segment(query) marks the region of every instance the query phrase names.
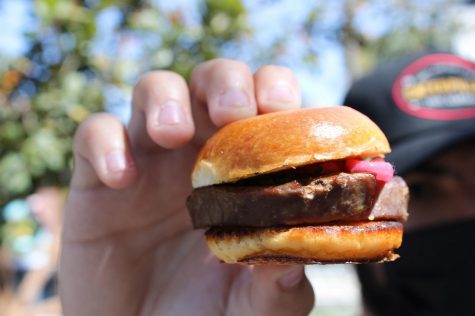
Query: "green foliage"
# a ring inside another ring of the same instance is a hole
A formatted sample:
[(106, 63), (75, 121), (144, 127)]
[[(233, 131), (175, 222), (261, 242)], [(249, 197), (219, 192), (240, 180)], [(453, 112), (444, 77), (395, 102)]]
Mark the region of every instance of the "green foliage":
[(14, 152), (12, 151), (5, 154), (0, 162), (0, 180), (2, 184), (2, 190), (6, 190), (2, 194), (9, 194), (14, 195), (23, 193), (31, 188), (32, 184), (32, 178), (28, 171), (27, 161), (24, 156), (21, 152)]

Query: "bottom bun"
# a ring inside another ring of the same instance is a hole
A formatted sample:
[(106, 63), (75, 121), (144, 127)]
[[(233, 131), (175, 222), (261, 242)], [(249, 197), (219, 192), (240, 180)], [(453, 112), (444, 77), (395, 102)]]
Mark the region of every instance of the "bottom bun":
[(271, 263), (276, 264), (292, 264), (297, 263), (301, 264), (318, 263), (362, 263), (388, 261), (396, 260), (398, 256), (393, 251), (401, 246), (403, 230), (401, 223), (388, 221), (376, 221), (374, 222), (344, 223), (316, 226), (286, 227), (272, 228), (211, 228), (206, 233), (208, 245), (212, 252), (222, 261), (228, 263), (259, 264)]

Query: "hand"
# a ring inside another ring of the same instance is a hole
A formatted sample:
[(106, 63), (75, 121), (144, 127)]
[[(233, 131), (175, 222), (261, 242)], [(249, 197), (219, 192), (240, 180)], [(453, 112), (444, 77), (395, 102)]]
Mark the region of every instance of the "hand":
[(192, 190), (190, 176), (197, 153), (208, 137), (219, 127), (236, 120), (268, 112), (298, 108), (301, 101), (297, 80), (288, 69), (276, 66), (264, 66), (253, 75), (247, 66), (237, 61), (225, 60), (213, 60), (200, 65), (193, 71), (190, 88), (178, 74), (165, 71), (152, 72), (144, 76), (134, 89), (132, 117), (128, 129), (110, 114), (96, 114), (80, 125), (75, 138), (75, 167), (65, 213), (60, 276), (60, 293), (66, 315), (307, 315), (313, 305), (313, 292), (301, 266), (259, 266), (253, 267), (222, 264), (209, 253), (202, 230), (193, 230), (185, 205), (186, 198)]

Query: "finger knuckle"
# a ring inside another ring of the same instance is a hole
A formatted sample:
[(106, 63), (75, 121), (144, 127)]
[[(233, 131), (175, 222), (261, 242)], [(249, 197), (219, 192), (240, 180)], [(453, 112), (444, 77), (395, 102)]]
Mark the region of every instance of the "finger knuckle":
[(82, 143), (89, 144), (97, 138), (98, 134), (104, 130), (104, 126), (110, 127), (117, 124), (121, 124), (118, 119), (111, 115), (106, 113), (96, 113), (91, 115), (82, 122), (77, 129), (74, 137), (75, 151)]
[(212, 70), (215, 72), (225, 71), (227, 72), (231, 72), (244, 75), (251, 75), (252, 73), (248, 65), (243, 62), (235, 60), (229, 59), (218, 59), (212, 66)]
[(276, 75), (281, 76), (285, 76), (293, 79), (295, 77), (294, 74), (290, 68), (283, 66), (270, 64), (268, 65), (264, 65), (259, 68), (256, 72), (256, 76), (267, 76), (265, 75), (274, 76)]
[(218, 58), (203, 63), (199, 65), (194, 69), (192, 73), (191, 78), (192, 83), (197, 81), (201, 81), (204, 76), (220, 74), (224, 73), (231, 72), (239, 74), (250, 75), (251, 71), (247, 64), (243, 62), (236, 60), (230, 59)]
[(155, 87), (159, 84), (164, 82), (168, 83), (172, 82), (173, 83), (186, 84), (185, 79), (179, 74), (171, 71), (165, 70), (156, 70), (158, 71), (153, 71), (143, 74), (136, 85), (136, 90), (147, 89)]
[(172, 96), (175, 98), (180, 98), (187, 94), (187, 85), (185, 79), (180, 75), (171, 71), (161, 70), (147, 73), (143, 75), (135, 87), (133, 92), (132, 103), (140, 108), (144, 106), (145, 99), (158, 99)]

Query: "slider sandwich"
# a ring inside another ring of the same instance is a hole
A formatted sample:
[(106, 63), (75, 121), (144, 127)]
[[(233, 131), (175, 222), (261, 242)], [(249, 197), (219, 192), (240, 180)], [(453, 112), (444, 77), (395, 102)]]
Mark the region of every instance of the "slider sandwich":
[(386, 137), (370, 119), (353, 109), (343, 106), (271, 113), (235, 122), (224, 127), (209, 139), (198, 156), (192, 175), (193, 190), (186, 203), (194, 226), (198, 229), (204, 229), (209, 248), (222, 261), (228, 263), (259, 264), (272, 263), (290, 264), (329, 263), (359, 263), (391, 261), (398, 257), (395, 251), (401, 245), (403, 232), (402, 222), (407, 219), (408, 189), (402, 178), (393, 175), (393, 166), (384, 160), (384, 155), (391, 151)]

